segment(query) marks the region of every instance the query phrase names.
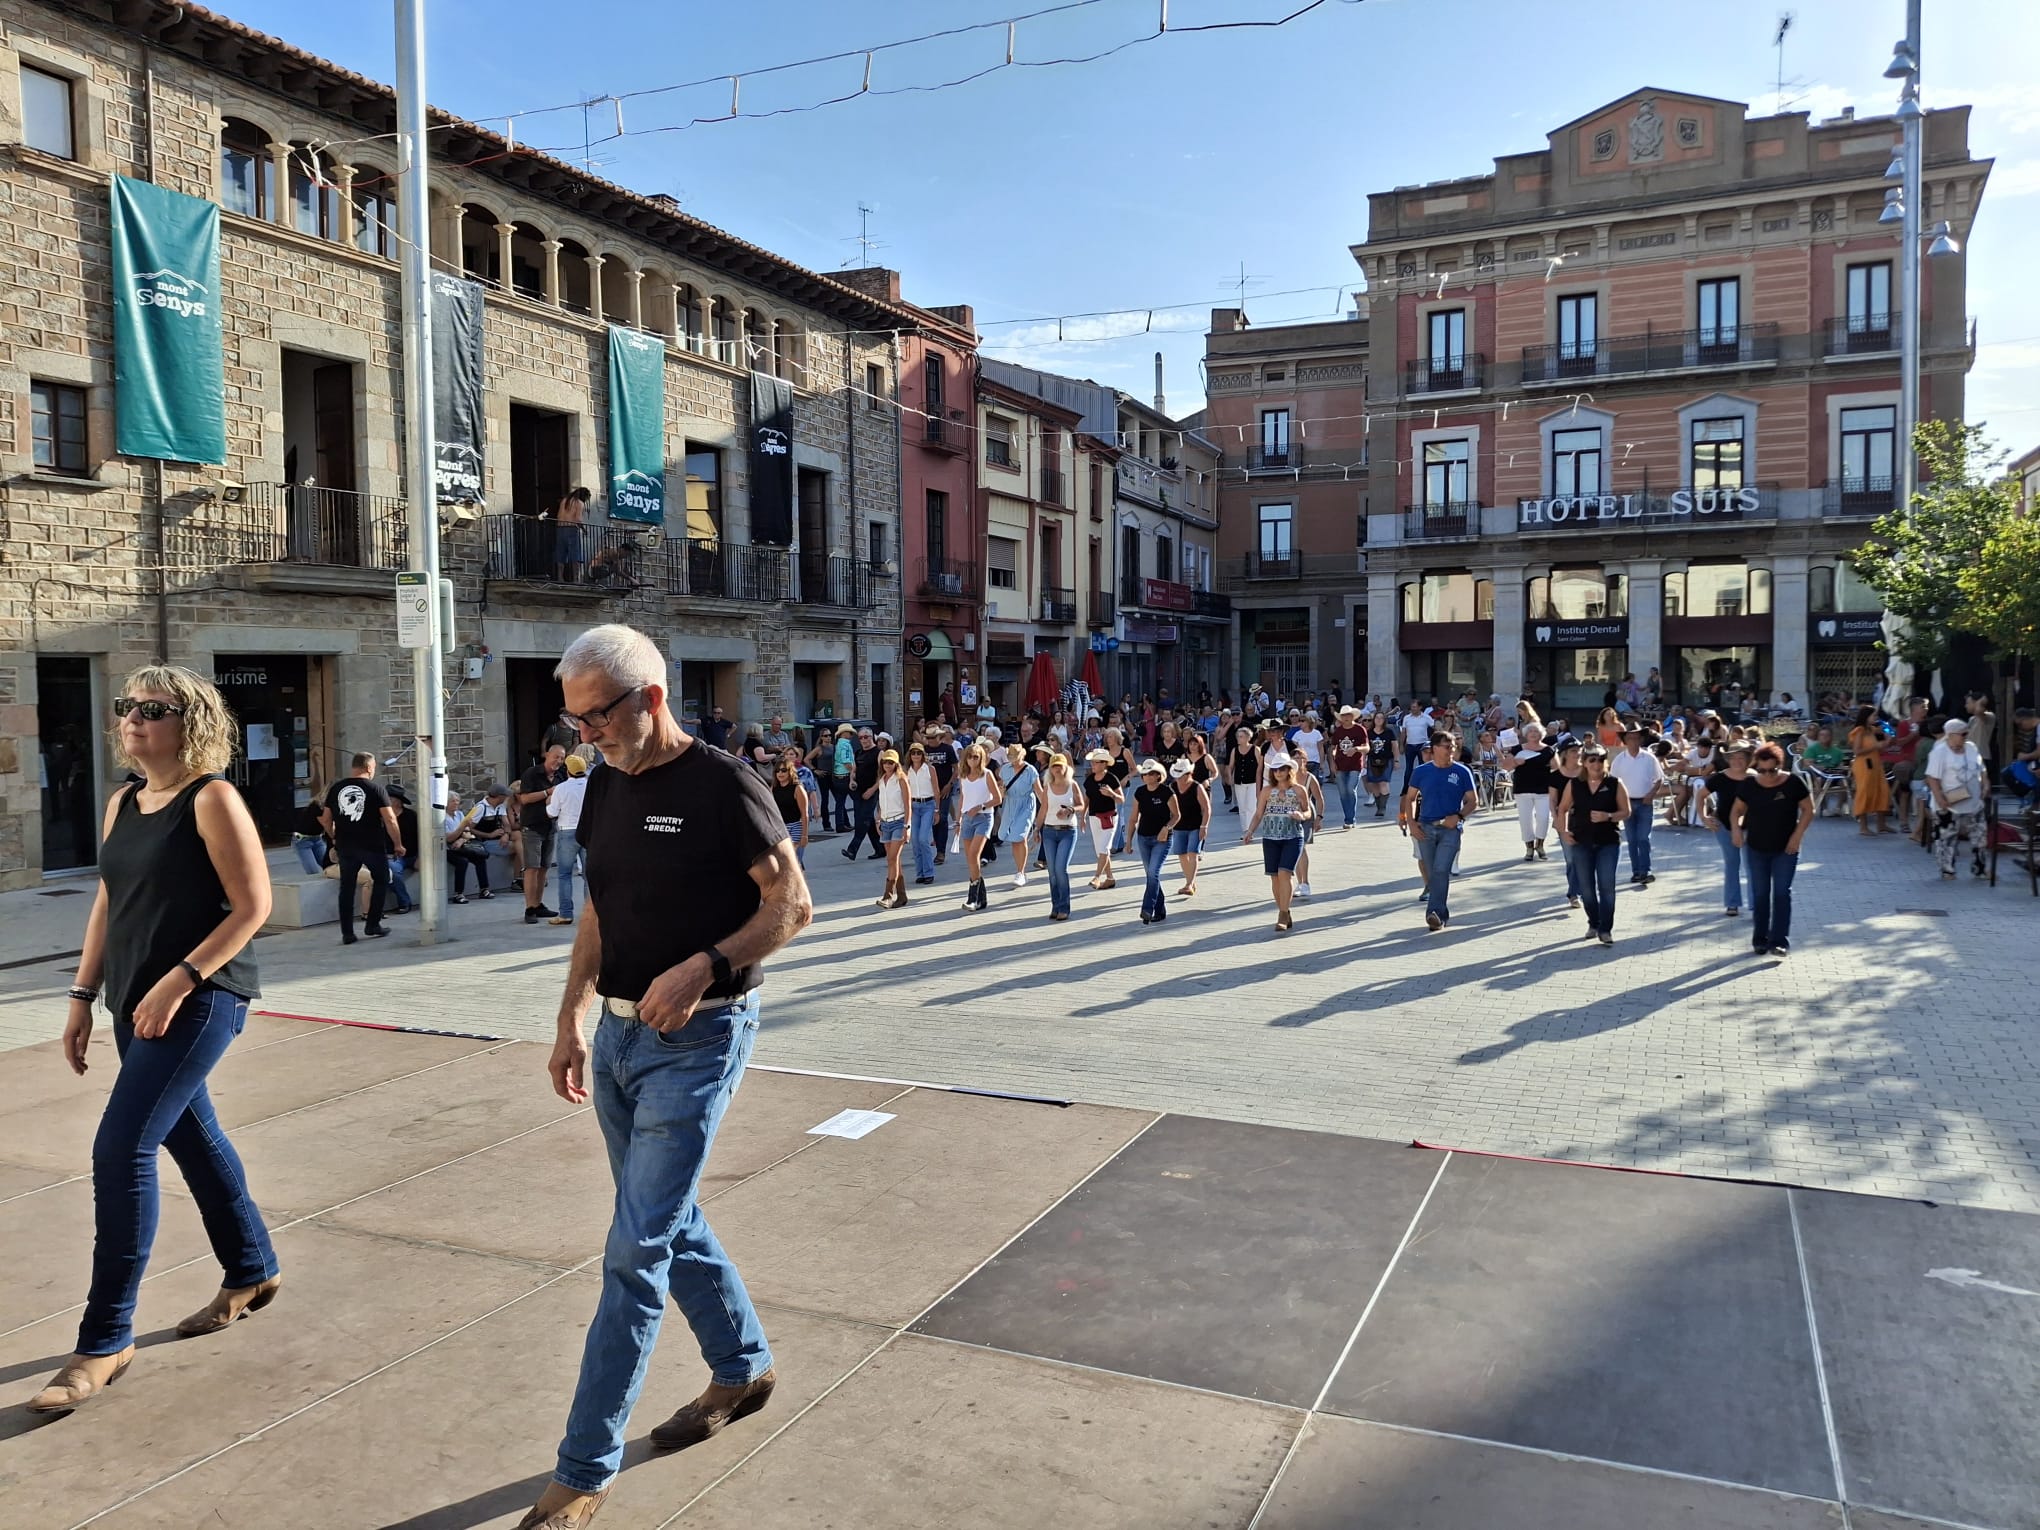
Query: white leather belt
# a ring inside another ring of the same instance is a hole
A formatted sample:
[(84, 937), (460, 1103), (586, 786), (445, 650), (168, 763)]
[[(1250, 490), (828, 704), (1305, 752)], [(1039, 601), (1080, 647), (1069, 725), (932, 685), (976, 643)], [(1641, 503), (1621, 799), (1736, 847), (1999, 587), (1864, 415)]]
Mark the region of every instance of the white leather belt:
[[(601, 1001), (609, 1011), (623, 1018), (635, 1021), (638, 1017), (639, 1002), (604, 996)], [(741, 1003), (750, 998), (755, 989), (735, 996), (704, 998), (696, 1008), (700, 1009), (714, 1009)]]
[(634, 1020), (637, 1018), (638, 1002), (605, 997), (603, 1001), (608, 1010), (625, 1018)]

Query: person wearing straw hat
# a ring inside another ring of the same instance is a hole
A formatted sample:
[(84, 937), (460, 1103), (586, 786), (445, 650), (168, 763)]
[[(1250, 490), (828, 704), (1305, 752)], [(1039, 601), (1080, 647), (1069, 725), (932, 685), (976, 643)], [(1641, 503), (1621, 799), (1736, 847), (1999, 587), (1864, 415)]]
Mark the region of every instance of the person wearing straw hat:
[(1148, 758), (1139, 765), (1141, 784), (1135, 791), (1128, 812), (1133, 821), (1134, 847), (1146, 874), (1141, 914), (1142, 923), (1158, 923), (1166, 918), (1166, 897), (1161, 880), (1172, 836), (1182, 815), (1179, 796), (1168, 788), (1166, 770), (1159, 760)]
[(1177, 823), (1171, 834), (1170, 850), (1177, 856), (1183, 882), (1176, 892), (1180, 898), (1196, 894), (1196, 879), (1203, 838), (1211, 810), (1208, 790), (1197, 774), (1195, 762), (1187, 757), (1174, 762), (1169, 771), (1171, 786), (1177, 798)]
[(1263, 832), (1264, 869), (1269, 878), (1277, 911), (1276, 930), (1286, 932), (1293, 926), (1291, 906), (1297, 866), (1303, 846), (1303, 828), (1314, 813), (1312, 796), (1298, 784), (1294, 760), (1286, 751), (1273, 751), (1266, 759), (1267, 783), (1256, 804), (1256, 810), (1243, 835), (1243, 843), (1252, 843), (1256, 832)]
[(1089, 826), (1096, 863), (1090, 886), (1095, 890), (1107, 890), (1117, 885), (1112, 870), (1112, 856), (1118, 816), (1124, 804), (1124, 794), (1113, 770), (1115, 762), (1111, 752), (1102, 746), (1088, 752), (1084, 759), (1088, 768), (1081, 782), (1084, 799), (1084, 817)]
[(901, 769), (901, 760), (896, 750), (886, 749), (879, 753), (879, 776), (875, 788), (875, 813), (878, 836), (887, 860), (886, 888), (876, 903), (881, 909), (906, 906), (905, 876), (902, 862), (907, 840), (911, 801), (909, 785)]

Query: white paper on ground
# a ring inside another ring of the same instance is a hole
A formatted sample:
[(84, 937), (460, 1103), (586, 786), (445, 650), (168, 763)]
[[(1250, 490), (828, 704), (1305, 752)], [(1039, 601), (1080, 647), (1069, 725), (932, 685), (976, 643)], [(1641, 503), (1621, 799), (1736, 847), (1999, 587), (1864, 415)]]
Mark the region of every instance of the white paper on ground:
[(895, 1114), (869, 1110), (846, 1109), (809, 1130), (808, 1135), (830, 1135), (853, 1140), (861, 1138), (894, 1118)]

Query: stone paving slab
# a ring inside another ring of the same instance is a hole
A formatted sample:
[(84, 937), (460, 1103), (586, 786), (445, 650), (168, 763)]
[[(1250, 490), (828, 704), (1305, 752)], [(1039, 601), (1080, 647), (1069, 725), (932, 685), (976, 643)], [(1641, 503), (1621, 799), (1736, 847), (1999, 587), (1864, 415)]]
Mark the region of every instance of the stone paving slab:
[[(1860, 838), (1847, 820), (1816, 823), (1798, 880), (1794, 956), (1779, 964), (1748, 953), (1748, 922), (1721, 916), (1717, 847), (1700, 830), (1656, 831), (1657, 884), (1620, 895), (1613, 951), (1586, 946), (1557, 862), (1524, 865), (1511, 818), (1477, 819), (1470, 832), (1448, 932), (1423, 930), (1407, 843), (1386, 820), (1323, 836), (1315, 846), (1314, 893), (1292, 935), (1275, 937), (1256, 850), (1236, 845), (1236, 820), (1222, 814), (1196, 899), (1172, 898), (1172, 918), (1156, 930), (1137, 922), (1138, 877), (1125, 858), (1113, 892), (1077, 888), (1072, 922), (1049, 924), (1042, 877), (1017, 892), (995, 875), (987, 913), (964, 915), (956, 860), (903, 911), (873, 909), (879, 869), (817, 841), (809, 858), (817, 922), (768, 969), (759, 1063), (886, 1079), (923, 1080), (1351, 1134), (2040, 1211), (2040, 1031), (2028, 973), (2040, 912), (2022, 884), (1943, 883), (1928, 856), (1898, 836)], [(270, 935), (257, 942), (268, 1010), (549, 1040), (572, 930), (523, 926), (512, 898), (449, 910), (455, 942), (427, 949), (407, 937), (343, 950), (330, 930)], [(48, 1039), (61, 1028), (63, 963), (0, 971), (0, 1045)], [(82, 922), (81, 899), (36, 909), (47, 924), (53, 907)], [(0, 937), (23, 898), (0, 895)]]

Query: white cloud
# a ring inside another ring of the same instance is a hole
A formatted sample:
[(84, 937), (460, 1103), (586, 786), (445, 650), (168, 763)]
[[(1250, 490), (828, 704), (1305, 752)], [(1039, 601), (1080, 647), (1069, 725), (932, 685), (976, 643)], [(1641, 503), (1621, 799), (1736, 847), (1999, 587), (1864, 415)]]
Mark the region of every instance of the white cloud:
[(2040, 131), (2040, 95), (2029, 87), (2005, 85), (1970, 88), (1964, 86), (1936, 87), (1922, 92), (1930, 106), (1970, 105), (1973, 109), (1971, 123), (1973, 131), (1984, 130), (2018, 135)]
[(1986, 198), (1992, 200), (2030, 195), (2040, 192), (2040, 159), (2022, 159), (2011, 163), (2000, 160), (1993, 169), (1985, 190)]

